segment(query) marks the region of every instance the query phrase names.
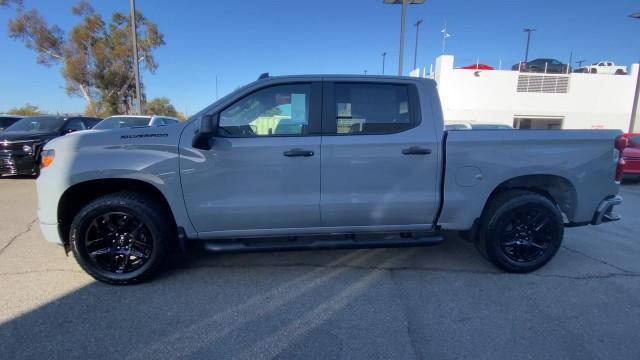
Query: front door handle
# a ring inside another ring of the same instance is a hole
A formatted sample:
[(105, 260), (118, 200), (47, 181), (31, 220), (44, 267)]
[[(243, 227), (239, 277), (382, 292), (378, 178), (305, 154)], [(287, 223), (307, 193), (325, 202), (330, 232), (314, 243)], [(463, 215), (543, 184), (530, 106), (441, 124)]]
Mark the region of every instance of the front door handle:
[(419, 146), (413, 146), (402, 150), (402, 154), (407, 155), (427, 155), (431, 154), (431, 149), (418, 147)]
[(309, 150), (305, 150), (297, 148), (296, 148), (283, 152), (283, 155), (289, 157), (307, 157), (314, 156), (314, 152)]

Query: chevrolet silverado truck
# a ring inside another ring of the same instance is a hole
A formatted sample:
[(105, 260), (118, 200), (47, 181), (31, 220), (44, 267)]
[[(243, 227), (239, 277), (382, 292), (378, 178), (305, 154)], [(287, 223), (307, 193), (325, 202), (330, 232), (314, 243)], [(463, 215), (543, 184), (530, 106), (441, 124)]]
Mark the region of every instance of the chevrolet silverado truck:
[(629, 69), (625, 66), (617, 66), (614, 62), (610, 61), (600, 61), (600, 62), (585, 66), (578, 69), (575, 71), (578, 72), (596, 74), (621, 75), (626, 75)]
[(446, 131), (435, 82), (427, 79), (374, 76), (295, 76), (273, 77), (266, 76), (226, 96), (180, 124), (166, 127), (139, 127), (73, 133), (50, 141), (42, 152), (41, 176), (37, 179), (39, 224), (46, 239), (73, 253), (80, 266), (97, 280), (117, 285), (141, 282), (156, 272), (168, 256), (198, 242), (208, 250), (225, 252), (419, 246), (438, 244), (453, 230), (475, 243), (481, 254), (504, 271), (520, 273), (534, 271), (548, 262), (560, 248), (565, 227), (595, 225), (620, 219), (612, 209), (622, 201), (618, 194), (623, 162), (620, 155), (626, 141), (618, 130), (528, 130)]

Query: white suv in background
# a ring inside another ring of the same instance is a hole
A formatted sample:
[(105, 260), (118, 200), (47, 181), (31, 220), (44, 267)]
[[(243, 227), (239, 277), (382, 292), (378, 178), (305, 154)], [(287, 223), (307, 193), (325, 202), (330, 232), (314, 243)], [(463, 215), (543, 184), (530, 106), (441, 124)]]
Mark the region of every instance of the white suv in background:
[(179, 120), (175, 118), (166, 116), (132, 115), (116, 115), (104, 119), (93, 128), (95, 130), (102, 130), (133, 127), (144, 126), (158, 126), (169, 125), (179, 123)]

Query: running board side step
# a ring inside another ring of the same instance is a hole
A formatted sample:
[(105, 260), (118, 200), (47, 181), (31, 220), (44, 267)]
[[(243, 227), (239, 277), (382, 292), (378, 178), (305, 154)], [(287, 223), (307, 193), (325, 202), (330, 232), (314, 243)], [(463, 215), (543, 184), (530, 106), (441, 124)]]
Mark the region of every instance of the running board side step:
[(420, 247), (438, 245), (444, 241), (444, 236), (439, 234), (420, 237), (399, 237), (391, 239), (359, 240), (352, 238), (323, 240), (323, 239), (298, 240), (296, 239), (279, 241), (265, 240), (257, 240), (249, 241), (242, 239), (215, 241), (204, 241), (203, 245), (205, 250), (216, 252), (256, 252), (279, 251), (323, 250), (346, 249), (383, 248)]

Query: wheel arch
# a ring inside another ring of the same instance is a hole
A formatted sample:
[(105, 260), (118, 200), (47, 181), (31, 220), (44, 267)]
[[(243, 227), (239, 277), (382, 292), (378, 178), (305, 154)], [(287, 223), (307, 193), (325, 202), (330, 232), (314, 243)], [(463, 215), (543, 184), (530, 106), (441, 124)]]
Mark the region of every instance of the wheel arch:
[(566, 216), (569, 221), (573, 218), (578, 205), (577, 194), (575, 187), (569, 179), (558, 175), (542, 174), (536, 174), (534, 175), (524, 175), (508, 179), (496, 186), (487, 199), (483, 208), (483, 213), (487, 206), (494, 197), (503, 192), (509, 190), (522, 190), (534, 192), (546, 197), (556, 204), (562, 213)]
[(514, 190), (521, 190), (528, 191), (542, 195), (552, 201), (559, 209), (568, 222), (571, 223), (577, 208), (577, 193), (575, 187), (570, 180), (562, 176), (547, 174), (536, 174), (534, 175), (524, 175), (515, 177), (505, 180), (496, 186), (486, 199), (479, 217), (475, 219), (470, 230), (461, 231), (460, 235), (468, 241), (475, 241), (479, 225), (483, 216), (484, 216), (488, 206), (494, 198), (505, 191)]
[(107, 179), (97, 179), (89, 180), (77, 183), (66, 189), (60, 198), (57, 209), (58, 229), (59, 234), (65, 248), (68, 252), (69, 236), (70, 226), (78, 212), (86, 205), (92, 201), (102, 196), (113, 193), (124, 191), (139, 193), (144, 194), (159, 202), (163, 205), (170, 215), (173, 226), (177, 227), (174, 213), (165, 195), (154, 185), (142, 180), (126, 178), (109, 178)]

